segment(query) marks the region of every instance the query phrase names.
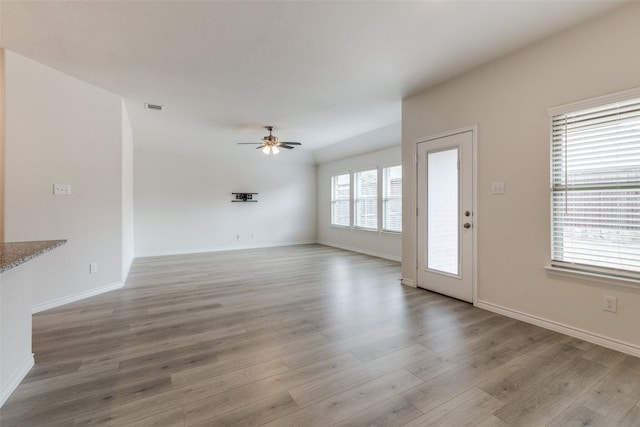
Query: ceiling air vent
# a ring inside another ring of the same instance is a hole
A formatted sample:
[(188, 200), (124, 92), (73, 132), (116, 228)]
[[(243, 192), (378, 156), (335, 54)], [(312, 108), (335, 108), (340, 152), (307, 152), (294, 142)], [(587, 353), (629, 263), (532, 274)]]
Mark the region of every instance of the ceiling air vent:
[(162, 105), (158, 105), (154, 104), (145, 103), (145, 108), (151, 110), (155, 110), (159, 111), (163, 110), (163, 106)]

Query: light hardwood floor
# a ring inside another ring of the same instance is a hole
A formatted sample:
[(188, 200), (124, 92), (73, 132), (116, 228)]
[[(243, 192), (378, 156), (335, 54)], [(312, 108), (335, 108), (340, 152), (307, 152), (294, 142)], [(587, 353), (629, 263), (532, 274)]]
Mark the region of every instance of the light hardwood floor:
[(119, 426), (307, 426), (522, 426), (640, 426), (640, 359), (481, 310), (471, 305), (422, 290), (400, 286), (398, 263), (318, 245), (140, 259), (136, 260), (125, 288), (33, 316), (36, 365), (0, 411), (0, 423), (3, 427), (112, 425)]

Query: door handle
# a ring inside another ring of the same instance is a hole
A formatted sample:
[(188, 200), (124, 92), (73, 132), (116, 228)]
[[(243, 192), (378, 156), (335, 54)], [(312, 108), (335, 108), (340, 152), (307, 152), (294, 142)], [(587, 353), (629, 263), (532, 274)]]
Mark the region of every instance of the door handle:
[(471, 228), (471, 224), (469, 223), (464, 223), (463, 227), (466, 229), (467, 229)]

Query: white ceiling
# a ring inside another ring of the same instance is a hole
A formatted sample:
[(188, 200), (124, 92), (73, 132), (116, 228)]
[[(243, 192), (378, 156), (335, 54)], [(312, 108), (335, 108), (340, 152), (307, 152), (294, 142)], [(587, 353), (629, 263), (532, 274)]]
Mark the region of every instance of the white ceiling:
[[(236, 142), (256, 142), (266, 133), (261, 126), (276, 125), (275, 134), (282, 140), (303, 141), (302, 150), (315, 150), (399, 122), (402, 98), (621, 4), (617, 1), (507, 1), (76, 1), (1, 1), (1, 46), (125, 97), (132, 124), (137, 149), (174, 149), (236, 147)], [(167, 108), (162, 113), (143, 109), (143, 102), (162, 104)]]

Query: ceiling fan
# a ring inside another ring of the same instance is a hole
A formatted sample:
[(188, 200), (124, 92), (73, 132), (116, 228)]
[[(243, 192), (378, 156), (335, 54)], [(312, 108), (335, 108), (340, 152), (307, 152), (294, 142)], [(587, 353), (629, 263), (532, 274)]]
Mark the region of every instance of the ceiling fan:
[(241, 145), (245, 144), (260, 145), (255, 149), (262, 149), (263, 153), (268, 155), (272, 154), (275, 155), (279, 153), (279, 148), (293, 149), (296, 144), (298, 146), (303, 145), (299, 142), (278, 141), (278, 138), (272, 134), (274, 126), (265, 126), (263, 127), (269, 131), (269, 135), (263, 137), (262, 142), (256, 143), (237, 143)]

